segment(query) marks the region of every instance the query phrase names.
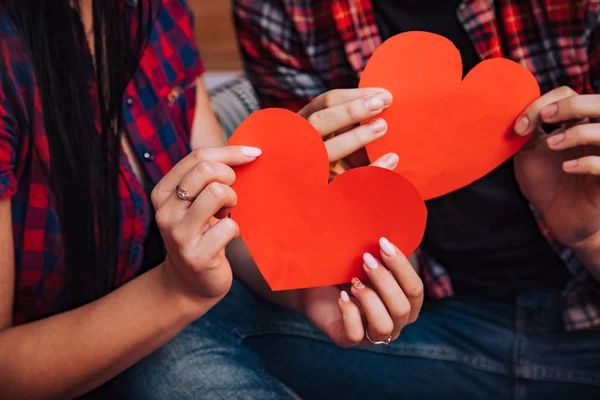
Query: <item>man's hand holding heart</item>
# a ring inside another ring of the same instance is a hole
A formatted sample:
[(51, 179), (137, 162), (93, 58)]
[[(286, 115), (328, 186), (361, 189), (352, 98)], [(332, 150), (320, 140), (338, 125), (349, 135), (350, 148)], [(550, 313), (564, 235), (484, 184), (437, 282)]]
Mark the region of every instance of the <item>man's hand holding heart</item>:
[[(364, 265), (369, 281), (364, 283), (354, 279), (348, 292), (333, 286), (305, 289), (300, 292), (301, 306), (309, 319), (338, 345), (348, 347), (369, 343), (366, 337), (367, 331), (372, 341), (396, 340), (404, 326), (415, 321), (423, 303), (423, 284), (415, 269), (397, 247), (384, 238), (380, 238), (380, 254), (363, 255)], [(387, 130), (387, 122), (376, 117), (392, 103), (392, 96), (387, 90), (369, 89), (337, 90), (325, 93), (299, 112), (325, 137), (336, 132), (345, 132), (325, 141), (330, 163), (334, 163), (352, 154), (383, 136)], [(389, 153), (370, 164), (392, 170), (398, 165), (398, 155)], [(372, 119), (369, 124), (357, 126), (361, 121)], [(384, 263), (379, 262), (375, 257), (380, 258)]]
[[(522, 192), (540, 214), (543, 220), (558, 241), (573, 249), (596, 277), (600, 277), (600, 124), (596, 122), (600, 115), (600, 95), (579, 95), (569, 87), (561, 87), (546, 94), (531, 104), (517, 120), (515, 124), (515, 132), (520, 135), (532, 135), (530, 143), (515, 156), (515, 173)], [(544, 124), (557, 126), (548, 136), (543, 130)]]

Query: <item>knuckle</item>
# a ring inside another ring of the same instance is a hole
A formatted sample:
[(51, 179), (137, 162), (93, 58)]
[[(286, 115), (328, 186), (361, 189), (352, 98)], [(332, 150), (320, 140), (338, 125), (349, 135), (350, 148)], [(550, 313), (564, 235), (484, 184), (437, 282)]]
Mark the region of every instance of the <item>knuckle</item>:
[(567, 136), (570, 140), (582, 145), (586, 145), (589, 144), (591, 138), (587, 129), (586, 130), (586, 125), (578, 125), (572, 128)]
[(194, 169), (199, 176), (203, 176), (210, 175), (214, 174), (215, 169), (213, 164), (210, 162), (205, 161), (201, 161), (194, 166)]
[(381, 322), (370, 327), (370, 328), (374, 334), (380, 337), (385, 337), (389, 335), (393, 332), (394, 326), (393, 322), (390, 320), (385, 322), (381, 321)]
[(324, 109), (332, 107), (332, 90), (321, 95), (321, 100), (322, 108)]
[(159, 228), (164, 228), (168, 226), (169, 220), (168, 211), (163, 207), (162, 207), (155, 211), (155, 220)]
[(322, 94), (323, 98), (322, 103), (324, 108), (330, 108), (335, 106), (336, 104), (336, 99), (340, 91), (339, 89), (335, 89)]
[(205, 189), (207, 193), (212, 199), (217, 201), (220, 202), (224, 202), (225, 196), (225, 191), (223, 185), (217, 182), (212, 182)]
[(158, 204), (160, 200), (160, 192), (162, 184), (160, 181), (154, 188), (151, 193), (150, 200), (151, 198), (151, 202), (155, 209), (159, 208), (158, 207)]
[(423, 297), (424, 293), (424, 287), (423, 283), (420, 281), (410, 286), (405, 292), (406, 296), (409, 298), (419, 298)]
[(360, 332), (353, 332), (348, 335), (348, 339), (350, 342), (347, 347), (354, 347), (360, 343), (364, 338), (364, 334)]
[(365, 146), (369, 142), (368, 140), (369, 136), (374, 136), (369, 134), (367, 127), (360, 127), (347, 133), (350, 146), (354, 149), (358, 149)]
[(557, 89), (557, 94), (560, 96), (565, 97), (569, 97), (576, 93), (575, 92), (571, 87), (564, 85), (566, 86), (562, 86)]
[(355, 120), (360, 120), (367, 116), (366, 113), (366, 109), (364, 105), (364, 103), (362, 99), (357, 99), (349, 104), (347, 108), (347, 112), (350, 119)]
[(322, 111), (317, 111), (309, 116), (307, 120), (313, 127), (318, 127), (324, 119)]
[(207, 157), (207, 149), (200, 147), (195, 149), (190, 154), (192, 158), (198, 162), (205, 160)]
[(567, 99), (567, 106), (572, 115), (572, 118), (577, 119), (581, 119), (586, 118), (585, 111), (584, 111), (586, 99), (580, 96), (575, 96)]
[(405, 320), (409, 316), (411, 312), (411, 308), (410, 304), (407, 303), (402, 305), (397, 308), (394, 312), (393, 318), (396, 320)]

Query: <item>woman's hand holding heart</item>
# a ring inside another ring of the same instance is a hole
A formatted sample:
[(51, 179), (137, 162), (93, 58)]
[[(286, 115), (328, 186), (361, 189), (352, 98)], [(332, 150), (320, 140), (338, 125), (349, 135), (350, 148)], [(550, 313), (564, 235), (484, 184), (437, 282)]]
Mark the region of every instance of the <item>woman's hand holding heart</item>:
[[(380, 241), (381, 252), (377, 255), (383, 260), (383, 265), (371, 254), (364, 254), (364, 267), (370, 282), (361, 282), (356, 279), (347, 291), (334, 286), (306, 289), (299, 292), (300, 306), (310, 320), (340, 346), (349, 347), (369, 343), (366, 336), (374, 342), (384, 342), (396, 339), (405, 325), (416, 320), (423, 301), (423, 284), (415, 270), (400, 250), (383, 237)], [(304, 117), (322, 134), (332, 165), (386, 134), (387, 128), (386, 121), (375, 117), (392, 103), (392, 94), (382, 89), (367, 89), (335, 90), (326, 93), (316, 99), (298, 113)], [(389, 153), (370, 164), (393, 170), (400, 160), (396, 154)], [(357, 124), (372, 118), (370, 123), (362, 125)]]
[(363, 255), (365, 269), (370, 282), (362, 282), (357, 279), (353, 280), (349, 291), (341, 290), (335, 286), (307, 289), (300, 292), (300, 300), (302, 309), (312, 323), (330, 337), (332, 341), (343, 347), (352, 347), (360, 345), (368, 345), (374, 342), (383, 342), (388, 343), (398, 338), (403, 328), (417, 319), (423, 302), (423, 284), (415, 269), (411, 265), (408, 260), (397, 248), (383, 237), (380, 241), (382, 264), (373, 255), (367, 254)]
[[(515, 123), (515, 133), (522, 135), (533, 135), (530, 144), (515, 156), (515, 174), (523, 193), (540, 214), (545, 223), (559, 241), (575, 250), (591, 271), (600, 278), (600, 124), (595, 121), (600, 118), (600, 95), (579, 95), (569, 87), (562, 87), (546, 94), (533, 103)], [(542, 130), (542, 124), (558, 125), (557, 129), (547, 136)]]

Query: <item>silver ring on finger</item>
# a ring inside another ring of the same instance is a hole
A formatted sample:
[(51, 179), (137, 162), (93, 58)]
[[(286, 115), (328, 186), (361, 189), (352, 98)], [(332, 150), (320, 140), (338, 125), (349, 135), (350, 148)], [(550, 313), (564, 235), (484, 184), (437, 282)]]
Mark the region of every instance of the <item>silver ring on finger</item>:
[(176, 193), (179, 199), (187, 201), (192, 201), (192, 197), (188, 190), (187, 190), (180, 185), (177, 185), (176, 188)]
[(367, 339), (371, 344), (378, 345), (389, 345), (391, 341), (392, 335), (390, 335), (383, 341), (374, 341), (370, 338), (368, 333), (368, 329), (365, 329), (365, 335)]

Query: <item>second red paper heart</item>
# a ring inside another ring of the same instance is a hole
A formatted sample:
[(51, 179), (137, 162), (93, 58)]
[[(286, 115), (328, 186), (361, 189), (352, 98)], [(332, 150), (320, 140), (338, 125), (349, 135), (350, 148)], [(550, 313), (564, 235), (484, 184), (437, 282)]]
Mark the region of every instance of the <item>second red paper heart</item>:
[(361, 254), (368, 251), (379, 258), (378, 239), (386, 236), (406, 254), (412, 253), (422, 240), (426, 219), (426, 209), (422, 198), (414, 186), (396, 173), (377, 167), (358, 168), (342, 174), (328, 184), (329, 162), (321, 136), (305, 119), (289, 111), (278, 109), (267, 109), (253, 114), (237, 129), (230, 141), (231, 145), (255, 146), (262, 149), (263, 154), (250, 164), (236, 168), (237, 179), (233, 187), (239, 197), (238, 205), (232, 209), (232, 218), (239, 224), (241, 234), (261, 272), (273, 290), (295, 289), (348, 283), (353, 277), (365, 278)]
[(392, 105), (379, 116), (388, 122), (388, 131), (384, 137), (367, 146), (368, 156), (372, 161), (387, 153), (394, 152), (401, 157), (396, 171), (414, 183), (425, 199), (435, 198), (466, 186), (490, 172), (514, 155), (529, 139), (516, 136), (512, 131), (514, 121), (525, 108), (540, 95), (539, 87), (533, 75), (525, 68), (510, 60), (500, 58), (482, 61), (462, 80), (462, 64), (460, 54), (452, 42), (441, 36), (424, 32), (408, 32), (391, 38), (378, 48), (370, 60), (361, 78), (360, 87), (381, 87), (391, 91), (394, 98)]

